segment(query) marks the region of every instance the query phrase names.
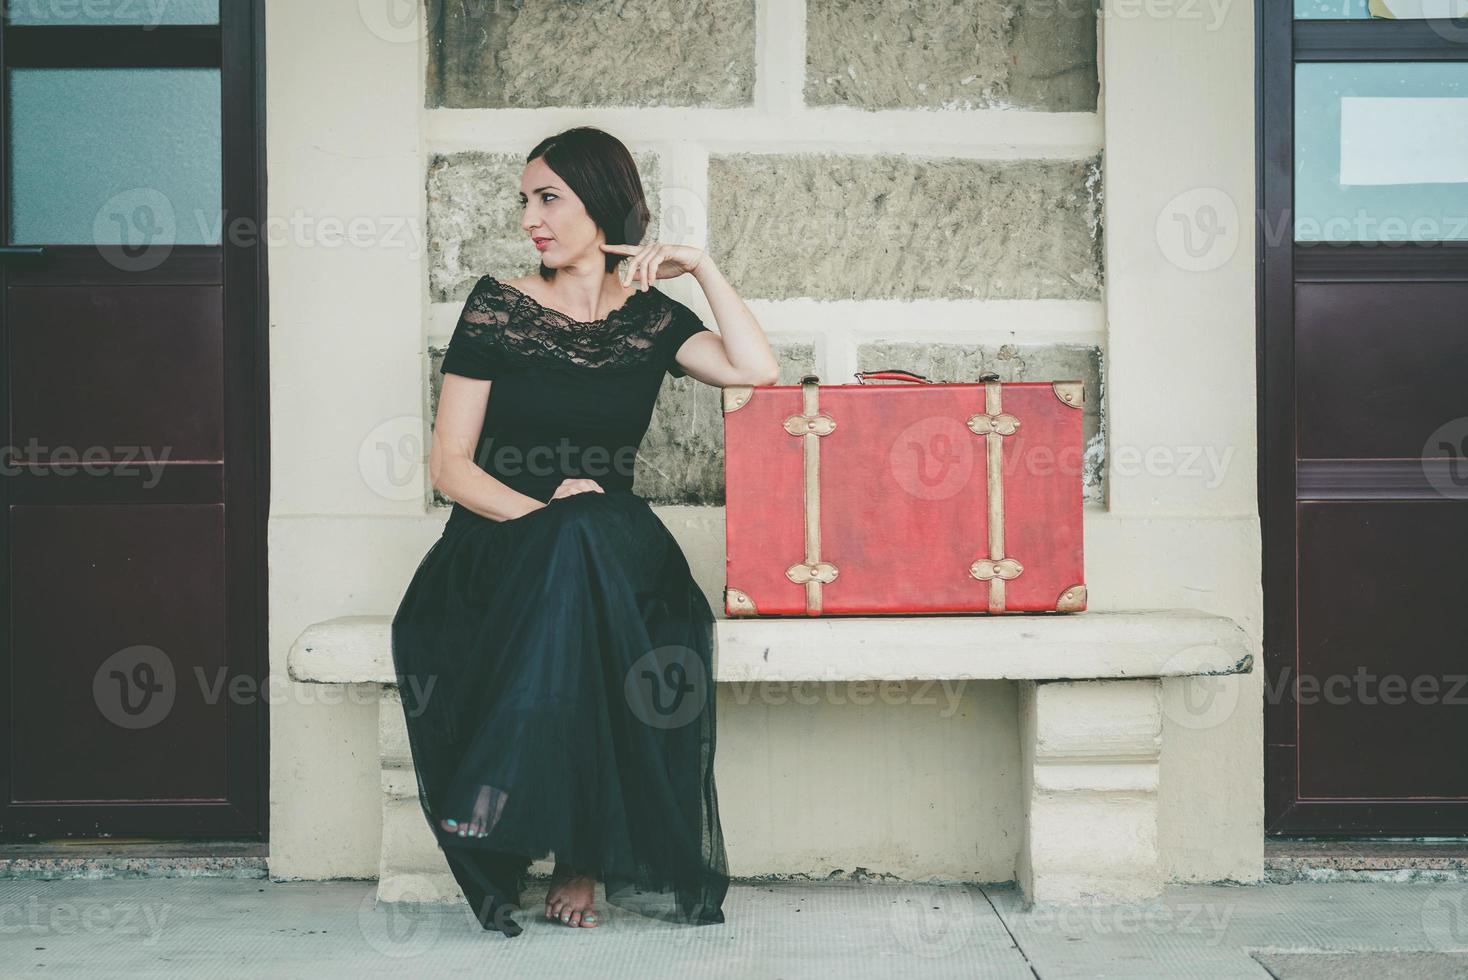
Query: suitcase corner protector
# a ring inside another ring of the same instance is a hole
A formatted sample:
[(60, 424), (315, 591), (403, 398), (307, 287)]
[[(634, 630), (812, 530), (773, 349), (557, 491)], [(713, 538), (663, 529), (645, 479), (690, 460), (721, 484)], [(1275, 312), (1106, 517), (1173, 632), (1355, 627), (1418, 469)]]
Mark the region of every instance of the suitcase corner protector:
[(1057, 599), (1055, 609), (1059, 612), (1075, 612), (1084, 611), (1087, 607), (1087, 587), (1083, 584), (1077, 584), (1069, 587), (1061, 593)]
[(731, 587), (725, 587), (724, 594), (726, 613), (730, 616), (752, 616), (757, 615), (757, 609), (752, 599), (744, 591)]
[(722, 409), (725, 414), (730, 413), (744, 406), (752, 397), (754, 386), (741, 384), (726, 386), (721, 389)]

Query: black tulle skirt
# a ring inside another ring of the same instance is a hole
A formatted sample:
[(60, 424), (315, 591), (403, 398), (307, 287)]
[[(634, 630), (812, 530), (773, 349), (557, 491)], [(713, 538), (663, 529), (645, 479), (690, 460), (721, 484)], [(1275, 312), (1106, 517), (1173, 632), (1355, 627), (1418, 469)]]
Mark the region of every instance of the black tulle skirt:
[(511, 521), (452, 520), (418, 566), (392, 622), (392, 650), (423, 810), (456, 878), (484, 927), (519, 932), (507, 915), (516, 905), (530, 859), (554, 855), (558, 864), (600, 879), (609, 903), (657, 918), (693, 924), (721, 922), (728, 877), (715, 790), (714, 616), (676, 541), (642, 496), (616, 489), (572, 494)]

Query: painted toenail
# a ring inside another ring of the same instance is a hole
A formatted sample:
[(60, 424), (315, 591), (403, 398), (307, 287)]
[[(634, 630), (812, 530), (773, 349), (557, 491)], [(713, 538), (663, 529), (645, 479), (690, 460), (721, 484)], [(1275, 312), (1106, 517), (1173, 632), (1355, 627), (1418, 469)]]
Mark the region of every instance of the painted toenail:
[(449, 819), (444, 822), (451, 829), (457, 827), (457, 820)]

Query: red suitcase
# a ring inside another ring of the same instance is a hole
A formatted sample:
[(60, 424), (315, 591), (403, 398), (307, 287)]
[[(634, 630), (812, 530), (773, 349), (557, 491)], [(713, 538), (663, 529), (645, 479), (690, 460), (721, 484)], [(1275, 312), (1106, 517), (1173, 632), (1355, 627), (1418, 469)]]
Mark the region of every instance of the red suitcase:
[[(778, 615), (1069, 612), (1085, 610), (1081, 469), (1083, 385), (1078, 381), (1000, 383), (993, 374), (972, 383), (937, 383), (901, 370), (857, 373), (858, 384), (822, 385), (810, 374), (797, 385), (723, 388), (726, 475), (727, 613), (731, 616)], [(902, 381), (898, 384), (867, 384), (869, 380)]]

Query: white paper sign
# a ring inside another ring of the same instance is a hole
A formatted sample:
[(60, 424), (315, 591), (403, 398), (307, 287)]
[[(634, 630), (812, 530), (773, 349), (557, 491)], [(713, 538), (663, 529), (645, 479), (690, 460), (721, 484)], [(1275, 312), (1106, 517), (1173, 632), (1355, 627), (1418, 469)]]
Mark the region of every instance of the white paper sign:
[(1468, 98), (1442, 98), (1348, 97), (1341, 99), (1340, 180), (1341, 185), (1386, 185), (1468, 182)]

